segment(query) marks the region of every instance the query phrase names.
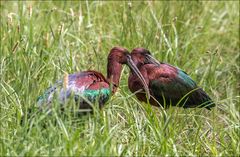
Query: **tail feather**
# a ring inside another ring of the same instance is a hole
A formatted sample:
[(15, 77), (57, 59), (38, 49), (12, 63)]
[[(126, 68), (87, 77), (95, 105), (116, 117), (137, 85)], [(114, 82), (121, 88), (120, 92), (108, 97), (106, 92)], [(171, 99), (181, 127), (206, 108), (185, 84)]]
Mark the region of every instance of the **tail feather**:
[(62, 81), (59, 81), (52, 86), (47, 89), (42, 95), (37, 98), (37, 103), (39, 106), (45, 103), (48, 104), (52, 102), (52, 100), (53, 96), (57, 89), (57, 88), (62, 86)]
[(190, 98), (190, 103), (193, 104), (197, 105), (197, 106), (202, 108), (203, 107), (207, 108), (207, 109), (211, 110), (212, 107), (215, 107), (215, 103), (213, 101), (202, 88), (200, 88), (192, 94)]

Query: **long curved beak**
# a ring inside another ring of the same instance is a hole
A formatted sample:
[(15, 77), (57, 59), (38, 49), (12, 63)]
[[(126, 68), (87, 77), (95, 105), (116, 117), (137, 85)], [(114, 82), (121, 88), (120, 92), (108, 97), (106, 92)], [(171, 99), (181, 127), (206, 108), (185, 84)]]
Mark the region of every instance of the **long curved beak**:
[(146, 54), (146, 58), (148, 63), (154, 64), (160, 66), (160, 62), (150, 55), (148, 54)]
[(141, 73), (136, 66), (132, 60), (130, 55), (127, 55), (127, 64), (130, 68), (138, 77), (141, 81), (144, 87), (144, 89), (147, 95), (147, 98), (150, 99), (150, 94), (148, 86), (144, 78)]

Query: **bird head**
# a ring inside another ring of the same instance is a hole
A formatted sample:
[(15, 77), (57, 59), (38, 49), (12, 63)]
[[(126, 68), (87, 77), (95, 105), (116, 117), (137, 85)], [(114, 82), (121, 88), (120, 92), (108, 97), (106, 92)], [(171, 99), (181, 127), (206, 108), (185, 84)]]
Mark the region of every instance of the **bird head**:
[(148, 50), (144, 48), (136, 48), (132, 50), (131, 55), (132, 59), (137, 66), (139, 65), (150, 64), (160, 65), (159, 61), (158, 61), (154, 58), (152, 56), (149, 50)]
[(144, 88), (147, 94), (147, 97), (150, 98), (150, 94), (147, 83), (146, 82), (140, 71), (138, 69), (134, 63), (128, 50), (124, 48), (120, 47), (115, 47), (113, 48), (112, 48), (108, 56), (108, 74), (107, 78), (113, 81), (109, 81), (113, 83), (113, 85), (117, 87), (119, 83), (120, 74), (122, 69), (122, 64), (126, 64), (139, 78), (143, 84), (144, 86)]
[(110, 61), (114, 60), (113, 61), (118, 63), (121, 64), (127, 64), (127, 56), (130, 55), (128, 50), (124, 48), (120, 47), (115, 47), (111, 49), (109, 54), (108, 56), (108, 60)]

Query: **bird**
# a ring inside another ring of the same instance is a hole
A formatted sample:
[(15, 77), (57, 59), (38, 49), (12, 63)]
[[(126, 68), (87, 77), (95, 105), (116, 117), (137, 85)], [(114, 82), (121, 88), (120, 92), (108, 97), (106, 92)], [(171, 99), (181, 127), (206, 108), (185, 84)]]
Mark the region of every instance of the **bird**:
[(143, 86), (141, 82), (133, 72), (130, 73), (128, 80), (128, 86), (131, 92), (141, 91), (136, 94), (137, 98), (141, 101), (148, 102), (155, 107), (160, 105), (165, 108), (169, 108), (169, 106), (176, 106), (186, 108), (194, 108), (198, 107), (203, 108), (203, 107), (209, 110), (216, 105), (214, 102), (202, 88), (197, 86), (197, 85), (189, 75), (185, 72), (177, 67), (166, 63), (160, 62), (153, 57), (152, 56), (149, 50), (140, 47), (138, 48), (134, 48), (131, 53), (132, 60), (141, 73), (144, 78), (147, 85), (149, 89), (148, 88), (150, 95), (150, 99), (145, 95)]
[[(102, 108), (105, 103), (107, 102), (111, 95), (115, 93), (118, 87), (123, 64), (127, 64), (133, 73), (143, 81), (142, 83), (147, 89), (147, 86), (143, 78), (135, 65), (134, 65), (129, 52), (127, 49), (120, 47), (115, 47), (110, 50), (108, 57), (107, 70), (107, 79), (99, 72), (92, 70), (83, 71), (71, 74), (65, 74), (64, 79), (56, 81), (56, 83), (48, 88), (42, 95), (38, 97), (37, 102), (38, 106), (43, 106), (43, 104), (51, 104), (55, 95), (58, 95), (58, 100), (61, 104), (65, 104), (72, 94), (78, 106), (79, 104), (79, 109), (84, 109), (92, 112), (93, 106), (90, 104), (95, 104), (96, 102), (99, 104), (99, 108)], [(148, 91), (148, 89), (145, 90)]]

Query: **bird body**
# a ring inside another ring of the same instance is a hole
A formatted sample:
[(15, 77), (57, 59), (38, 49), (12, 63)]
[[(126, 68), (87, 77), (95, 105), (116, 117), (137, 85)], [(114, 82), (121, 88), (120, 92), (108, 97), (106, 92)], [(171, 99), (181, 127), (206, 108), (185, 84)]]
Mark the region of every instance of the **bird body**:
[[(159, 62), (153, 59), (152, 58), (148, 50), (141, 48), (137, 48), (132, 51), (131, 55), (133, 60), (137, 66), (139, 70), (143, 76), (147, 85), (148, 85), (151, 96), (151, 98), (149, 101), (151, 105), (158, 106), (160, 104), (165, 107), (172, 106), (179, 106), (186, 108), (201, 107), (205, 107), (209, 109), (215, 105), (209, 96), (204, 92), (202, 88), (198, 87), (197, 85), (191, 78), (188, 74), (180, 69), (169, 64)], [(129, 88), (133, 93), (143, 88), (137, 77), (132, 73), (130, 73), (128, 84)], [(147, 102), (147, 98), (143, 92), (141, 93), (137, 93), (136, 95), (139, 100)]]
[(100, 107), (104, 105), (109, 98), (111, 92), (110, 88), (110, 84), (102, 74), (98, 72), (89, 70), (90, 71), (85, 71), (73, 74), (68, 75), (68, 80), (67, 85), (64, 89), (64, 81), (58, 81), (51, 87), (47, 89), (43, 95), (38, 98), (38, 103), (40, 104), (45, 103), (50, 104), (52, 101), (54, 95), (58, 90), (58, 99), (61, 104), (64, 104), (67, 99), (73, 94), (76, 102), (79, 102), (79, 108), (84, 109), (90, 109), (91, 107), (87, 101), (83, 99), (85, 98), (92, 103), (95, 103), (97, 100), (100, 106)]

